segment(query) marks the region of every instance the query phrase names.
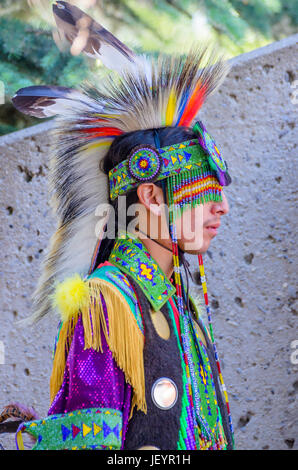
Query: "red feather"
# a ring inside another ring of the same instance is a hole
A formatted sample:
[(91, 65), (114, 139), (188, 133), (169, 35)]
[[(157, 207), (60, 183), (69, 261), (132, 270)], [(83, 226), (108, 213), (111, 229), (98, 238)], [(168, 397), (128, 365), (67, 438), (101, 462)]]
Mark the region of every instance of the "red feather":
[(207, 89), (207, 85), (201, 85), (201, 81), (199, 81), (196, 86), (194, 91), (191, 96), (185, 108), (178, 125), (188, 127), (197, 114), (205, 100)]
[(94, 128), (89, 128), (83, 129), (79, 132), (87, 133), (88, 134), (92, 134), (92, 137), (105, 137), (118, 136), (124, 134), (122, 133), (124, 132), (117, 128), (113, 127), (92, 127)]

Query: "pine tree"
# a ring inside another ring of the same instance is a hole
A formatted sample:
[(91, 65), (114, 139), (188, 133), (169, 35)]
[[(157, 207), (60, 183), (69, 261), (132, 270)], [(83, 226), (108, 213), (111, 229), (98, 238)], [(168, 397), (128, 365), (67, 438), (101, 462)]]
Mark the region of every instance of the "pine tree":
[(74, 57), (67, 53), (61, 53), (54, 42), (51, 33), (44, 30), (40, 31), (21, 21), (13, 18), (2, 18), (0, 20), (0, 79), (3, 85), (1, 89), (5, 94), (5, 103), (0, 108), (0, 135), (7, 133), (40, 121), (25, 117), (11, 106), (11, 98), (18, 89), (32, 85), (45, 84), (60, 85), (74, 87), (84, 80), (87, 74), (88, 67), (83, 56)]

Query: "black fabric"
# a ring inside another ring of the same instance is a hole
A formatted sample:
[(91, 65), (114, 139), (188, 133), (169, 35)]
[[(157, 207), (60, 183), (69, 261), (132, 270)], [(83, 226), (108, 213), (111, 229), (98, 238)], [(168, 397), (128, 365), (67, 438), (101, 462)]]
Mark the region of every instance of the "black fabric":
[[(139, 448), (146, 445), (150, 445), (158, 448), (162, 450), (177, 450), (178, 435), (179, 435), (183, 388), (181, 359), (176, 337), (174, 332), (167, 305), (164, 305), (161, 310), (168, 322), (170, 329), (170, 336), (168, 340), (162, 339), (157, 333), (151, 319), (150, 310), (150, 305), (139, 287), (131, 277), (127, 276), (135, 289), (142, 308), (145, 333), (144, 358), (145, 384), (145, 390), (147, 406), (147, 414), (140, 411), (135, 410), (129, 423), (124, 445), (124, 449), (130, 450)], [(168, 410), (163, 410), (157, 407), (152, 400), (151, 393), (152, 387), (156, 380), (163, 377), (166, 377), (172, 380), (176, 384), (178, 391), (178, 398), (174, 406)]]

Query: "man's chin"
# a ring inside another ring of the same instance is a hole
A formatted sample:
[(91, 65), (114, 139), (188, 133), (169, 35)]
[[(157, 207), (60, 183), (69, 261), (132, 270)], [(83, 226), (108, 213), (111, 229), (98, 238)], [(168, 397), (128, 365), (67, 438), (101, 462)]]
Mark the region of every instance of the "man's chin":
[(186, 253), (191, 255), (195, 255), (202, 254), (206, 253), (209, 248), (210, 244), (211, 243), (207, 243), (203, 242), (203, 244), (199, 244), (195, 245), (190, 243), (185, 242), (181, 247), (179, 243), (179, 245), (182, 250)]

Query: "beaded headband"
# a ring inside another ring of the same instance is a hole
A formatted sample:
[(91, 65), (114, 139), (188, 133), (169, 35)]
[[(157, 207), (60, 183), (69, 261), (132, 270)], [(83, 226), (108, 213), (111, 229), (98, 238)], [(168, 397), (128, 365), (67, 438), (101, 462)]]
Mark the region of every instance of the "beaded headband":
[[(173, 175), (178, 175), (191, 172), (195, 177), (196, 183), (199, 179), (203, 180), (207, 178), (212, 182), (213, 189), (220, 193), (221, 187), (230, 184), (231, 179), (227, 171), (227, 166), (212, 138), (208, 133), (202, 122), (197, 122), (193, 129), (198, 134), (198, 138), (190, 140), (158, 149), (151, 145), (139, 146), (134, 148), (127, 159), (121, 162), (109, 172), (110, 195), (110, 199), (114, 200), (120, 195), (124, 194), (137, 187), (142, 183), (158, 181)], [(186, 175), (183, 180), (188, 180)], [(203, 184), (205, 192), (206, 194), (206, 188)]]

